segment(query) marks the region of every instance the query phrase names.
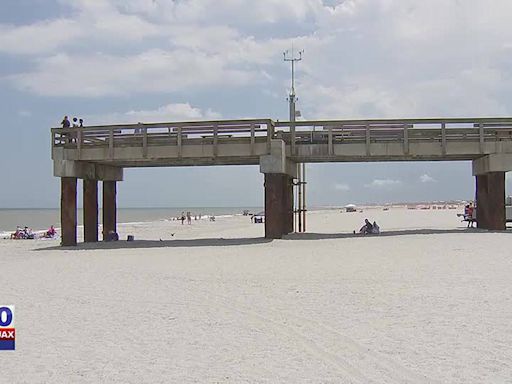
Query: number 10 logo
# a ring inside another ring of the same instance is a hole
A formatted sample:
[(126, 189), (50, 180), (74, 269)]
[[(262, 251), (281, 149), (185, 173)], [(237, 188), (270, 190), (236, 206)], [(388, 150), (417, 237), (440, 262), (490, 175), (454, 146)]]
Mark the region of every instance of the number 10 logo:
[(14, 306), (4, 306), (0, 305), (0, 350), (15, 350), (15, 339), (14, 316)]

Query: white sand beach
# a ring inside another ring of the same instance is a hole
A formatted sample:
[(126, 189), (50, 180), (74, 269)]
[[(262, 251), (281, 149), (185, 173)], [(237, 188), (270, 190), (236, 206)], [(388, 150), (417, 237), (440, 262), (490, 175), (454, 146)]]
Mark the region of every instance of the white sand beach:
[[(375, 208), (359, 213), (341, 213), (337, 210), (308, 213), (308, 233), (273, 241), (263, 240), (263, 226), (241, 216), (195, 221), (189, 226), (173, 221), (119, 225), (120, 238), (133, 234), (135, 242), (83, 244), (75, 248), (60, 248), (57, 241), (22, 241), (0, 240), (1, 303), (16, 305), (16, 351), (0, 353), (1, 382), (10, 383), (512, 383), (512, 231), (496, 233), (465, 228), (454, 210), (412, 210), (393, 208), (388, 211)], [(383, 232), (380, 236), (355, 236), (351, 232), (361, 226), (365, 217), (378, 222)]]

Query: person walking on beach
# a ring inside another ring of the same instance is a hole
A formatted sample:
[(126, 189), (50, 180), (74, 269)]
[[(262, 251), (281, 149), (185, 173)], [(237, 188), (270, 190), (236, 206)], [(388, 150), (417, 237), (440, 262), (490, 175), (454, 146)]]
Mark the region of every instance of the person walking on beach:
[(188, 211), (186, 216), (187, 218), (187, 224), (190, 225), (191, 225), (191, 213), (192, 212)]
[(182, 226), (184, 224), (185, 216), (184, 212), (182, 212), (180, 218)]

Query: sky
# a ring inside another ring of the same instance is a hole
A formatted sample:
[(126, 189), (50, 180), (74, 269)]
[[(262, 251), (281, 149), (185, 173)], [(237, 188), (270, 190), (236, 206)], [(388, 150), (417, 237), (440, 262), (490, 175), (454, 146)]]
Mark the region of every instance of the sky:
[[(281, 53), (292, 47), (304, 50), (303, 60), (298, 64), (296, 89), (299, 108), (304, 119), (460, 117), (512, 116), (512, 0), (173, 0), (0, 0), (0, 163), (4, 171), (0, 187), (0, 208), (28, 207), (58, 207), (60, 198), (59, 179), (53, 177), (50, 150), (50, 128), (58, 125), (65, 114), (84, 118), (86, 124), (153, 122), (180, 120), (253, 118), (287, 119), (290, 70)], [(308, 205), (315, 206), (353, 203), (473, 199), (474, 185), (470, 162), (371, 163), (307, 165)], [(263, 177), (256, 166), (126, 169), (125, 180), (118, 185), (119, 206), (127, 207), (170, 206), (261, 206), (263, 202)], [(507, 189), (512, 190), (512, 179), (507, 179)]]

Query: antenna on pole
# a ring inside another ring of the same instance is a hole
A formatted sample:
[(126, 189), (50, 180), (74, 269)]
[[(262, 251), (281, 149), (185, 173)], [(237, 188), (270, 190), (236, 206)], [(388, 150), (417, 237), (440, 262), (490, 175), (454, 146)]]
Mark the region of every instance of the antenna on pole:
[(290, 96), (295, 96), (295, 63), (302, 60), (302, 55), (304, 52), (304, 50), (299, 50), (296, 55), (292, 44), (292, 47), (291, 52), (287, 50), (283, 52), (283, 58), (285, 62), (291, 62), (291, 87)]

